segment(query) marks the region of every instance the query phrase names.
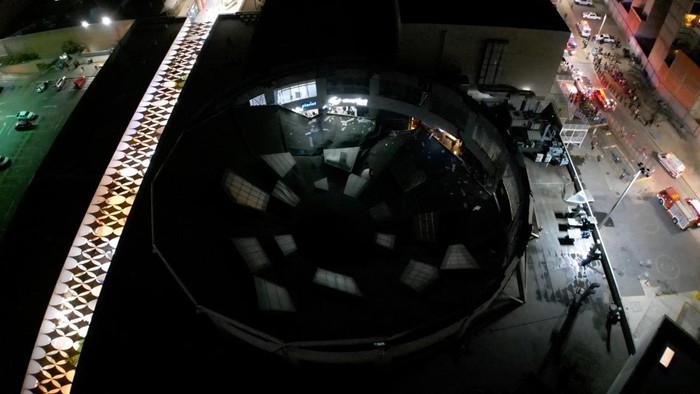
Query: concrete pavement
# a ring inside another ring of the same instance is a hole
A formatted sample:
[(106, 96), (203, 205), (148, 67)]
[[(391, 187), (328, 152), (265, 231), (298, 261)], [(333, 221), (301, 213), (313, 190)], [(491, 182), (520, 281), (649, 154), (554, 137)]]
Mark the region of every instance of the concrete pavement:
[[(612, 229), (601, 229), (603, 242), (612, 246), (611, 266), (619, 282), (627, 318), (638, 348), (643, 348), (648, 337), (652, 335), (664, 315), (668, 316), (696, 338), (700, 338), (700, 283), (697, 279), (697, 258), (681, 248), (680, 238), (685, 245), (700, 245), (700, 230), (690, 230), (681, 234), (673, 227), (657, 229), (634, 210), (653, 210), (649, 202), (658, 190), (672, 184), (680, 189), (685, 196), (700, 198), (700, 141), (676, 126), (677, 122), (664, 110), (657, 93), (644, 76), (644, 71), (623, 55), (623, 49), (602, 44), (603, 51), (611, 53), (618, 58), (614, 65), (635, 90), (639, 99), (640, 117), (635, 117), (630, 106), (625, 106), (630, 100), (617, 92), (613, 85), (607, 86), (621, 104), (611, 117), (610, 127), (597, 129), (597, 134), (590, 133), (581, 147), (570, 147), (570, 152), (582, 179), (596, 201), (591, 203), (592, 210), (599, 212), (608, 212), (614, 202), (630, 181), (633, 174), (627, 173), (623, 177), (623, 164), (641, 161), (656, 171), (651, 178), (639, 178), (629, 190), (629, 194), (612, 217), (620, 219)], [(677, 180), (670, 178), (656, 160), (656, 152), (672, 151), (682, 159), (688, 168), (685, 174)], [(579, 12), (582, 8), (565, 1), (559, 3), (560, 12), (571, 27), (580, 19)], [(593, 60), (587, 53), (597, 44), (593, 44), (576, 55), (578, 63), (589, 63)], [(624, 39), (624, 34), (612, 23), (607, 23), (604, 32)], [(628, 239), (640, 249), (647, 247), (647, 253), (635, 253), (634, 248), (624, 252)], [(622, 152), (625, 158), (619, 163), (611, 159), (613, 149)], [(603, 86), (604, 75), (586, 75)], [(673, 283), (678, 283), (687, 275), (682, 291), (675, 290)], [(597, 149), (590, 151), (590, 142), (598, 141)], [(606, 56), (602, 62), (610, 62), (614, 58)], [(602, 161), (596, 160), (601, 153)], [(646, 122), (653, 117), (654, 122)]]
[[(607, 331), (606, 320), (610, 305), (615, 304), (609, 283), (614, 279), (620, 288), (624, 312), (637, 354), (642, 353), (664, 317), (668, 316), (696, 338), (700, 332), (700, 302), (697, 291), (679, 292), (668, 292), (662, 283), (651, 281), (647, 278), (633, 278), (632, 282), (609, 278), (598, 260), (583, 269), (579, 263), (585, 256), (593, 242), (589, 239), (578, 240), (574, 245), (561, 245), (558, 239), (564, 235), (561, 214), (571, 205), (564, 200), (576, 191), (569, 172), (564, 166), (550, 166), (525, 159), (532, 189), (537, 226), (542, 228), (538, 238), (531, 241), (528, 250), (527, 302), (476, 335), (469, 344), (470, 353), (506, 354), (506, 350), (497, 350), (498, 344), (515, 349), (530, 345), (530, 359), (522, 359), (511, 352), (514, 369), (529, 362), (536, 363), (537, 367), (527, 366), (523, 370), (530, 370), (530, 377), (554, 392), (565, 390), (590, 393), (607, 392), (624, 365), (635, 359), (629, 355), (620, 323), (612, 325)], [(581, 147), (569, 149), (573, 163), (584, 185), (596, 200), (590, 203), (591, 210), (599, 220), (608, 212), (612, 203), (629, 182), (617, 176), (615, 163), (608, 160), (598, 161), (587, 140)], [(558, 363), (553, 356), (555, 349), (554, 334), (564, 326), (568, 308), (576, 295), (592, 283), (598, 283), (602, 286), (584, 303), (561, 350)], [(611, 231), (607, 227), (599, 231), (604, 242), (613, 248), (618, 246), (619, 236), (631, 236), (620, 227), (626, 224), (621, 220)], [(612, 256), (610, 263), (615, 276), (625, 275), (625, 264), (638, 264), (638, 262), (618, 261)], [(527, 334), (533, 336), (525, 343), (515, 337)], [(631, 188), (644, 187), (643, 180)], [(636, 285), (634, 289), (626, 288), (628, 282)], [(513, 338), (505, 331), (512, 331)]]

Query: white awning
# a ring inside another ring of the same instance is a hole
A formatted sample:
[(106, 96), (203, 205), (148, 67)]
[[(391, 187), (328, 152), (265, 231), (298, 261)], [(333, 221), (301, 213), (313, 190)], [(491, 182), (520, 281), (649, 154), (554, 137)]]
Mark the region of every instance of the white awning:
[(574, 204), (579, 204), (587, 202), (591, 202), (595, 201), (592, 195), (587, 189), (584, 189), (571, 196), (566, 199), (566, 202)]

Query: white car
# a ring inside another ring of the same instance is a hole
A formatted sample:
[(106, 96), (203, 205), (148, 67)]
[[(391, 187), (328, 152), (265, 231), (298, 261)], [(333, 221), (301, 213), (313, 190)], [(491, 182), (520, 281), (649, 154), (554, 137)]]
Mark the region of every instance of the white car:
[(594, 36), (593, 40), (598, 43), (614, 43), (616, 42), (615, 38), (611, 36), (608, 34), (600, 34)]
[(66, 80), (66, 76), (64, 76), (57, 80), (57, 81), (55, 84), (55, 86), (57, 90), (61, 90)]
[(583, 12), (582, 16), (584, 19), (595, 20), (602, 20), (602, 16), (601, 15), (597, 13), (592, 11), (587, 11), (589, 12)]
[(7, 156), (0, 155), (0, 171), (3, 170), (4, 170), (10, 167), (12, 163), (10, 158)]
[(593, 1), (591, 0), (574, 0), (574, 3), (579, 5), (592, 6), (593, 6)]
[(19, 120), (33, 120), (37, 118), (36, 114), (30, 111), (24, 110), (20, 111), (19, 111), (16, 117)]

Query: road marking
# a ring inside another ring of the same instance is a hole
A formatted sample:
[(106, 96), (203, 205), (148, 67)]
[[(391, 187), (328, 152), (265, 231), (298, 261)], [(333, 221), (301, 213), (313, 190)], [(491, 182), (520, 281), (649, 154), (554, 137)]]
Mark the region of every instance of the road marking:
[(57, 105), (45, 105), (47, 106), (43, 106), (42, 108), (57, 108)]
[(54, 130), (58, 128), (59, 127), (63, 127), (63, 123), (62, 123), (64, 116), (62, 116), (64, 115), (60, 116), (58, 122), (55, 123)]
[(9, 216), (12, 211), (12, 209), (15, 204), (15, 200), (13, 199), (7, 208), (7, 210), (4, 216), (4, 220), (6, 220)]

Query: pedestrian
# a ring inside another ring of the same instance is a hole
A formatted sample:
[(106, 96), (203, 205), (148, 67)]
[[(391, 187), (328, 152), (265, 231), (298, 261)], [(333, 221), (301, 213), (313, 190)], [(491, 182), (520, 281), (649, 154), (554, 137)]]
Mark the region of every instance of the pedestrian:
[(621, 319), (621, 314), (619, 309), (620, 308), (615, 305), (610, 305), (606, 323), (606, 325), (610, 325), (610, 326), (618, 323)]
[(580, 266), (583, 268), (584, 268), (588, 265), (594, 260), (589, 256), (590, 257), (587, 257), (580, 262)]

